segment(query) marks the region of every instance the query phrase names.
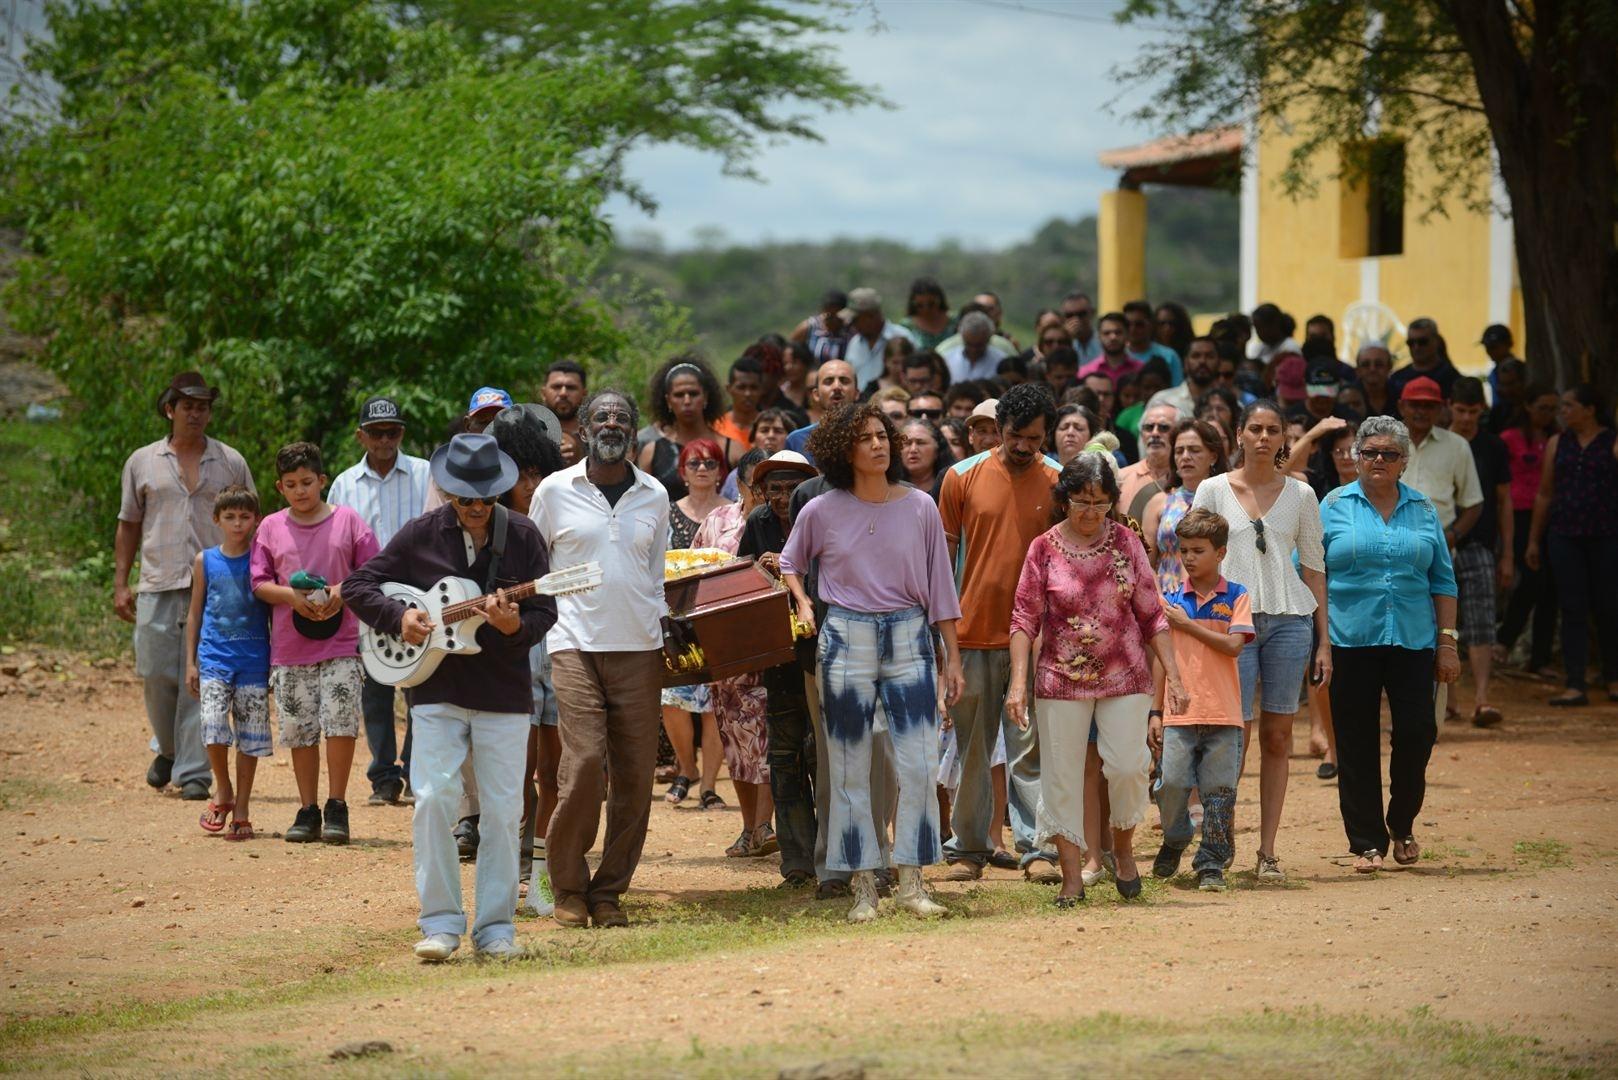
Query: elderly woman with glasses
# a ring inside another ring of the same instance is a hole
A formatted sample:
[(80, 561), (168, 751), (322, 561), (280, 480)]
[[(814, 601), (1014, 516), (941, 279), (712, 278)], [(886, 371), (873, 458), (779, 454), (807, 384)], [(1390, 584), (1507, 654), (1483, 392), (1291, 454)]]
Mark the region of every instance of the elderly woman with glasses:
[(1179, 677), (1153, 570), (1140, 538), (1118, 519), (1119, 484), (1106, 452), (1088, 448), (1062, 469), (1052, 492), (1058, 522), (1030, 544), (1016, 590), (1011, 621), (1010, 672), (1005, 708), (1010, 720), (1027, 729), (1029, 666), (1035, 640), (1041, 642), (1033, 679), (1041, 763), (1035, 844), (1055, 843), (1062, 876), (1056, 906), (1070, 908), (1084, 897), (1085, 766), (1092, 723), (1109, 791), (1118, 893), (1127, 900), (1141, 894), (1141, 877), (1132, 855), (1132, 833), (1146, 816), (1152, 760), (1146, 740), (1152, 697), (1152, 657), (1164, 667), (1170, 709), (1182, 713), (1188, 701)]
[[(1426, 767), (1436, 738), (1434, 682), (1454, 682), (1460, 671), (1455, 624), (1457, 587), (1448, 546), (1435, 508), (1427, 497), (1399, 480), (1411, 456), (1411, 438), (1403, 422), (1378, 415), (1362, 422), (1354, 442), (1358, 479), (1329, 493), (1321, 506), (1330, 617), (1329, 630), (1335, 675), (1329, 692), (1337, 743), (1340, 810), (1358, 873), (1377, 872), (1391, 844), (1395, 861), (1406, 866), (1420, 858), (1412, 827), (1424, 800)], [(1392, 720), (1389, 796), (1384, 814), (1380, 757), (1380, 707), (1386, 693)]]

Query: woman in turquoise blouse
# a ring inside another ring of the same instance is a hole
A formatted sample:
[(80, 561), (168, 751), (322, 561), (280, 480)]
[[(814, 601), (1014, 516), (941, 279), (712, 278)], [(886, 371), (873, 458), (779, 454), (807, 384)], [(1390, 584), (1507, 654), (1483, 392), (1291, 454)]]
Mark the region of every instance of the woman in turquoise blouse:
[[(1361, 423), (1354, 444), (1358, 479), (1329, 493), (1321, 505), (1333, 672), (1329, 693), (1338, 752), (1340, 809), (1357, 872), (1375, 873), (1391, 845), (1396, 862), (1408, 866), (1420, 857), (1412, 827), (1424, 800), (1426, 768), (1436, 739), (1434, 681), (1453, 682), (1459, 675), (1456, 622), (1456, 586), (1450, 553), (1434, 507), (1424, 495), (1399, 481), (1412, 451), (1407, 428), (1393, 417), (1373, 416)], [(1380, 708), (1386, 692), (1392, 719), (1389, 795), (1384, 816), (1380, 754)]]

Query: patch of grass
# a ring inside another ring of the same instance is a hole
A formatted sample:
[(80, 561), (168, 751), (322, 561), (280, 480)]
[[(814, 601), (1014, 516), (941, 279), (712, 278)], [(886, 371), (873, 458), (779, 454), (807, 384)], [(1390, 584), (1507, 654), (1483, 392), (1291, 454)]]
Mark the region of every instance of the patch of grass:
[(1478, 857), (1475, 850), (1448, 843), (1436, 843), (1424, 848), (1422, 854), (1423, 862), (1428, 860), (1450, 862), (1459, 862)]
[(72, 453), (71, 434), (65, 421), (41, 424), (12, 419), (0, 427), (0, 541), (0, 641), (27, 643), (103, 656), (122, 654), (129, 648), (129, 627), (114, 616), (111, 605), (112, 534), (96, 525), (97, 518), (84, 494), (64, 487), (60, 463)]
[(1570, 850), (1568, 845), (1553, 839), (1516, 841), (1513, 846), (1513, 851), (1518, 863), (1540, 869), (1558, 868), (1571, 865)]
[(0, 811), (27, 808), (41, 803), (67, 801), (77, 798), (81, 793), (75, 788), (31, 777), (0, 778)]

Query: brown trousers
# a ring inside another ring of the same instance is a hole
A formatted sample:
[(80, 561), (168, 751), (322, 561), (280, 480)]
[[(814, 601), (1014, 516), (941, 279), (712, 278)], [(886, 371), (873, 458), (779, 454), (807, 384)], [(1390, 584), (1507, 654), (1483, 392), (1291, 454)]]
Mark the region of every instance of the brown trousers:
[[(546, 832), (549, 875), (557, 900), (582, 895), (588, 904), (617, 899), (626, 891), (641, 856), (649, 820), (661, 712), (660, 697), (663, 662), (661, 651), (594, 653), (569, 650), (552, 653), (552, 678), (558, 705), (561, 754), (558, 770), (559, 800)], [(591, 875), (585, 858), (597, 839), (603, 799), (607, 801), (606, 833), (599, 868)]]

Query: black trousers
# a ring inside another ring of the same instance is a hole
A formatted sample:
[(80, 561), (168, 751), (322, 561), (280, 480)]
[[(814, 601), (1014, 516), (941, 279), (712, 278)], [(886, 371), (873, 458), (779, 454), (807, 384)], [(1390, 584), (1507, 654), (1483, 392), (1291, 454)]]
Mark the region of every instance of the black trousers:
[(814, 795), (815, 759), (810, 716), (804, 678), (796, 663), (787, 663), (763, 671), (761, 680), (767, 692), (767, 728), (771, 791), (775, 806), (776, 832), (781, 854), (780, 871), (784, 877), (792, 872), (815, 873), (814, 857), (817, 829)]
[[(1372, 849), (1386, 855), (1391, 837), (1409, 837), (1424, 800), (1426, 770), (1436, 738), (1434, 682), (1434, 649), (1413, 650), (1390, 646), (1347, 648), (1334, 646), (1330, 696), (1339, 767), (1338, 784), (1340, 809), (1350, 850), (1358, 854)], [(1388, 798), (1384, 815), (1381, 763), (1380, 712), (1384, 692), (1389, 702), (1392, 724)]]

